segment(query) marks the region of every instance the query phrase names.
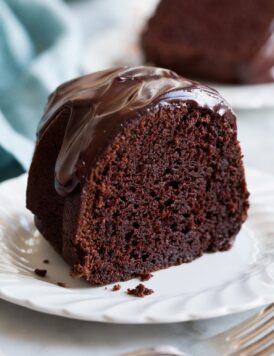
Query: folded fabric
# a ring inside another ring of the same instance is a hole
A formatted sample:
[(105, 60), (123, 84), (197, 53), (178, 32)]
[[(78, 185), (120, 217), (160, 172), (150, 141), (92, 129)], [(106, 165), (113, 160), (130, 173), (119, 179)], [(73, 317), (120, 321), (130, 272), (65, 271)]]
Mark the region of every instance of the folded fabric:
[(33, 151), (36, 129), (44, 108), (48, 94), (52, 91), (62, 82), (79, 75), (80, 71), (79, 61), (80, 57), (81, 39), (79, 28), (67, 5), (58, 0), (0, 0), (0, 129), (0, 173), (14, 159), (18, 161), (24, 169), (28, 169)]

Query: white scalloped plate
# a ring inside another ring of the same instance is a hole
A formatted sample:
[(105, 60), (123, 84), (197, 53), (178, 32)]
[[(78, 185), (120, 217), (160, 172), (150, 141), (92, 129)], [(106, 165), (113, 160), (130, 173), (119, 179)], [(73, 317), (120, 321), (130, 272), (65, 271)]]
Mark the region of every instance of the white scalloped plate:
[[(154, 273), (154, 277), (144, 284), (156, 292), (144, 298), (136, 298), (126, 294), (127, 288), (135, 286), (140, 282), (136, 279), (121, 283), (121, 291), (111, 292), (111, 286), (103, 287), (92, 287), (83, 281), (72, 279), (69, 275), (69, 268), (34, 228), (32, 215), (25, 208), (26, 175), (0, 184), (0, 297), (8, 301), (43, 312), (78, 319), (117, 323), (167, 323), (214, 317), (241, 311), (268, 303), (274, 300), (274, 179), (252, 170), (246, 170), (251, 194), (251, 206), (248, 219), (236, 240), (234, 247), (228, 252), (207, 254), (193, 262)], [(40, 278), (32, 272), (36, 268), (46, 268), (48, 273), (46, 278)], [(66, 282), (67, 288), (58, 287), (57, 282)], [(43, 264), (43, 259), (49, 259), (50, 264)]]

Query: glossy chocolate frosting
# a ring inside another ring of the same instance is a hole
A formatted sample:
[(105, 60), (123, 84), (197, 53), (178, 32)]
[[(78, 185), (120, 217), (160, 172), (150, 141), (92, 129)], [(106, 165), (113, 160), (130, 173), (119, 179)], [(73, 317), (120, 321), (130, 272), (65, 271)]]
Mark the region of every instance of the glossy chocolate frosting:
[(160, 106), (178, 104), (189, 101), (197, 106), (210, 109), (221, 115), (234, 115), (229, 106), (216, 91), (208, 87), (181, 77), (169, 70), (159, 68), (140, 66), (141, 67), (129, 68), (125, 67), (102, 71), (81, 77), (63, 84), (50, 96), (45, 112), (38, 129), (38, 139), (42, 137), (49, 125), (61, 111), (69, 109), (69, 114), (67, 120), (67, 125), (63, 140), (62, 146), (57, 159), (55, 169), (55, 188), (60, 195), (65, 196), (74, 190), (79, 183), (83, 182), (93, 164), (98, 156), (122, 127), (131, 120), (140, 118), (144, 114)]

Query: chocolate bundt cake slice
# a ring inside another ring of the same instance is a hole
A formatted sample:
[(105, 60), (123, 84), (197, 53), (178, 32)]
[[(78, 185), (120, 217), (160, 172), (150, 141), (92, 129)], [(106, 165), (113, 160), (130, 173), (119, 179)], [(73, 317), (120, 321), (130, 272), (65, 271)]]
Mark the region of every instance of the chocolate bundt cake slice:
[(181, 74), (196, 78), (201, 78), (206, 80), (233, 83), (261, 83), (274, 81), (274, 0), (201, 0), (197, 1), (189, 0), (161, 0), (154, 15), (149, 21), (142, 37), (142, 44), (147, 61), (176, 71)]
[(225, 251), (232, 246), (234, 239), (247, 215), (248, 199), (240, 147), (237, 138), (236, 118), (230, 107), (216, 91), (208, 87), (181, 77), (169, 70), (151, 67), (112, 69), (91, 74), (68, 82), (60, 86), (50, 97), (39, 127), (36, 148), (29, 173), (27, 193), (27, 207), (34, 213), (36, 227), (72, 268), (72, 273), (79, 276), (94, 284), (104, 284), (129, 279), (141, 274), (191, 261), (208, 251)]

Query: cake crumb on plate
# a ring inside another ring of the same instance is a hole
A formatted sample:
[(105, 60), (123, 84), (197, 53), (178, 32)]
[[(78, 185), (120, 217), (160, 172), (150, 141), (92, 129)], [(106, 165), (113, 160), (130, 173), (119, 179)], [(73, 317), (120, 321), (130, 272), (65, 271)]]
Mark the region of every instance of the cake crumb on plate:
[(47, 273), (47, 270), (46, 269), (42, 269), (36, 268), (34, 271), (35, 274), (41, 277), (45, 277)]
[(120, 284), (116, 284), (112, 287), (112, 291), (119, 291), (121, 289), (121, 285)]
[(143, 297), (151, 294), (155, 292), (151, 289), (147, 288), (142, 284), (140, 282), (140, 284), (136, 286), (136, 287), (132, 289), (128, 288), (127, 291), (128, 294), (131, 295), (138, 297)]

